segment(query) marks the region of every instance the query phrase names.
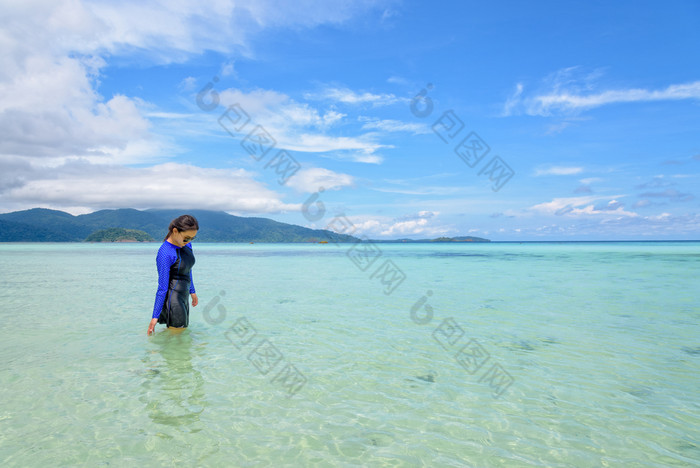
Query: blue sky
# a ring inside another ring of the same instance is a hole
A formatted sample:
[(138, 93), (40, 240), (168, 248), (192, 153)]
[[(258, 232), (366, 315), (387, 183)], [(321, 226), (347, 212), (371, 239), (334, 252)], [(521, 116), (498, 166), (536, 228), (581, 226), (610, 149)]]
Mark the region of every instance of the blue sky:
[(392, 1), (240, 1), (186, 2), (28, 1), (20, 3), (2, 0), (0, 23), (0, 212), (45, 207), (79, 214), (107, 208), (166, 208), (223, 210), (240, 216), (259, 216), (321, 229), (342, 218), (357, 236), (373, 238), (421, 238), (468, 235), (507, 240), (700, 239), (700, 31), (700, 3), (693, 1), (651, 2), (544, 1), (446, 2)]

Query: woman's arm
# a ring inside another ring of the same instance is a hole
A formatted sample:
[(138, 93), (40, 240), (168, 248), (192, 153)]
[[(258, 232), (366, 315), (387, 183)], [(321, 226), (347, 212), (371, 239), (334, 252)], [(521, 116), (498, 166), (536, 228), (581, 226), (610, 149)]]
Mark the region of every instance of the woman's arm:
[(170, 248), (164, 243), (159, 250), (156, 259), (156, 263), (158, 274), (158, 288), (156, 293), (152, 319), (149, 325), (148, 332), (149, 336), (152, 333), (162, 310), (167, 294), (169, 286), (170, 268), (177, 259), (176, 253), (174, 256)]
[(148, 328), (147, 335), (152, 335), (154, 332), (154, 330), (158, 320), (157, 318), (153, 318), (150, 323)]
[[(190, 280), (190, 284), (189, 293), (191, 294), (192, 302), (192, 307), (196, 307), (198, 303), (198, 299), (195, 288), (193, 280), (192, 270), (190, 270), (189, 275)], [(191, 243), (187, 245), (192, 249)]]

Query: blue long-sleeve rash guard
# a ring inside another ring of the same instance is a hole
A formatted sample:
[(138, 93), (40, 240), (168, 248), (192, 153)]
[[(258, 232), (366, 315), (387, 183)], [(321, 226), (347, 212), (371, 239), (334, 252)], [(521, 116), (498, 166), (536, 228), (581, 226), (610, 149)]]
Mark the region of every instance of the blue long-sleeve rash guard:
[[(156, 262), (158, 273), (158, 285), (152, 318), (159, 318), (168, 292), (170, 280), (170, 271), (171, 267), (178, 259), (177, 249), (181, 249), (165, 240), (157, 252)], [(192, 273), (190, 270), (190, 284), (189, 293), (192, 294), (196, 293), (192, 277)], [(183, 248), (188, 248), (193, 249), (190, 242)]]

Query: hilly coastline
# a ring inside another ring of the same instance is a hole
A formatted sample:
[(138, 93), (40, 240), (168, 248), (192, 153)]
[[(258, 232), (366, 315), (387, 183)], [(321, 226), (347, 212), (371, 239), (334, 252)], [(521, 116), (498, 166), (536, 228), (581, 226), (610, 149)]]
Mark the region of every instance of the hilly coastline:
[[(147, 210), (125, 209), (103, 210), (76, 216), (62, 211), (38, 208), (0, 214), (0, 242), (139, 242), (158, 241), (165, 236), (169, 222), (184, 212), (191, 214), (197, 218), (201, 227), (196, 240), (203, 242), (224, 242), (231, 243), (244, 242), (277, 243), (330, 242), (353, 243), (361, 241), (356, 237), (321, 229), (311, 229), (296, 225), (278, 222), (267, 218), (234, 216), (222, 211), (192, 210)], [(371, 242), (489, 242), (489, 240), (475, 237), (444, 238), (415, 240), (408, 239), (388, 240), (374, 240)]]
[(88, 214), (75, 216), (61, 211), (38, 208), (27, 210), (0, 214), (0, 242), (92, 242), (128, 240), (146, 241), (142, 234), (137, 239), (132, 232), (121, 232), (125, 230), (141, 231), (151, 238), (159, 241), (164, 238), (170, 221), (185, 212), (194, 215), (202, 226), (196, 240), (203, 242), (259, 242), (286, 243), (309, 242), (358, 242), (357, 238), (324, 230), (316, 230), (263, 218), (233, 216), (222, 211), (190, 210), (145, 210), (125, 209), (103, 210)]

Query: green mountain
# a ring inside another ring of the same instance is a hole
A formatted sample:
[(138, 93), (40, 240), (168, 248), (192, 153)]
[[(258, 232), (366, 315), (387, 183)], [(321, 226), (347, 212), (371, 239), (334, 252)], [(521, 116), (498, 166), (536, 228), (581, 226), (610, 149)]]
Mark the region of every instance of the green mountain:
[(88, 214), (76, 216), (60, 211), (38, 208), (27, 210), (0, 214), (0, 242), (81, 242), (97, 231), (115, 228), (143, 231), (158, 241), (165, 237), (170, 221), (184, 213), (190, 214), (196, 217), (201, 227), (196, 240), (203, 242), (315, 242), (321, 241), (344, 242), (358, 242), (357, 238), (332, 232), (327, 230), (315, 230), (262, 218), (233, 216), (221, 211), (191, 210), (142, 210), (128, 209), (103, 210)]
[(33, 225), (20, 222), (8, 221), (0, 219), (0, 242), (64, 242), (73, 240), (73, 237), (62, 232), (40, 227)]
[(85, 242), (154, 242), (154, 238), (147, 233), (139, 230), (118, 228), (110, 228), (96, 231), (86, 238)]
[[(301, 226), (283, 223), (264, 218), (234, 216), (221, 211), (191, 210), (148, 210), (142, 211), (131, 209), (102, 210), (88, 214), (76, 216), (61, 211), (39, 208), (29, 210), (0, 214), (0, 242), (60, 242), (111, 241), (125, 234), (114, 231), (97, 233), (105, 230), (116, 229), (141, 231), (159, 242), (165, 237), (170, 221), (184, 213), (190, 214), (196, 217), (200, 225), (197, 240), (203, 242), (272, 242), (276, 243), (319, 242), (323, 241), (336, 242), (358, 242), (358, 238), (325, 230), (305, 228)], [(443, 237), (435, 239), (414, 240), (410, 239), (386, 240), (372, 240), (378, 243), (395, 242), (491, 242), (487, 239), (470, 237)]]
[[(52, 242), (81, 241), (87, 237), (94, 230), (78, 221), (76, 217), (68, 213), (54, 210), (36, 208), (29, 210), (0, 214), (0, 222), (4, 222), (0, 227), (0, 240), (6, 242), (31, 242), (35, 241)], [(17, 232), (19, 228), (23, 232)]]

